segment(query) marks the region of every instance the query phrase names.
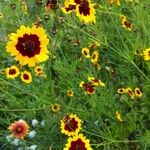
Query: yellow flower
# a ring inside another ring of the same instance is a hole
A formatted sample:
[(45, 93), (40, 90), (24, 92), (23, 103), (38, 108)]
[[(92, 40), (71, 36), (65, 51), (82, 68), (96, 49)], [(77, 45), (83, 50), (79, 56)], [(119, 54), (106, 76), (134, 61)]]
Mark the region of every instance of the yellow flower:
[(61, 120), (61, 124), (60, 129), (61, 127), (61, 133), (66, 134), (64, 135), (72, 136), (77, 135), (81, 128), (81, 122), (82, 122), (76, 115), (72, 114), (68, 115), (64, 115), (66, 116), (62, 119), (64, 120)]
[(26, 71), (25, 71), (21, 73), (21, 80), (26, 83), (28, 84), (32, 82), (32, 76), (30, 72)]
[(82, 53), (84, 57), (89, 58), (90, 58), (90, 52), (88, 48), (84, 47), (83, 49), (82, 47)]
[(9, 78), (16, 78), (20, 73), (19, 68), (15, 66), (10, 66), (12, 67), (9, 67), (5, 69), (6, 77)]
[(123, 88), (119, 88), (117, 92), (120, 94), (123, 94), (127, 91)]
[(99, 58), (99, 54), (98, 51), (94, 51), (92, 54), (91, 58), (91, 62), (94, 64), (96, 64), (97, 63)]
[(19, 139), (24, 139), (24, 137), (28, 134), (29, 130), (29, 125), (25, 122), (27, 121), (21, 120), (17, 121), (16, 121), (10, 125), (8, 129), (12, 132), (11, 136)]
[(131, 98), (132, 99), (134, 99), (134, 95), (135, 96), (131, 89), (132, 88), (127, 87), (129, 88), (126, 88), (125, 92), (126, 90), (126, 94), (127, 92), (128, 94)]
[(62, 11), (66, 14), (68, 14), (74, 11), (75, 11), (76, 7), (76, 2), (75, 4), (74, 0), (66, 0), (63, 7), (62, 6)]
[(69, 137), (68, 139), (68, 143), (66, 144), (64, 149), (62, 150), (78, 150), (76, 149), (81, 150), (93, 150), (90, 145), (90, 141), (88, 138), (87, 140), (85, 136), (82, 135), (84, 134), (78, 134), (80, 135), (76, 135), (72, 137)]
[(74, 92), (71, 90), (67, 90), (67, 96), (72, 97), (74, 96)]
[(51, 109), (53, 112), (58, 112), (60, 109), (60, 105), (56, 103), (54, 104), (52, 104)]
[(129, 30), (130, 32), (132, 29), (132, 24), (127, 20), (126, 16), (122, 15), (121, 14), (121, 19), (122, 27)]
[(0, 19), (3, 19), (4, 16), (3, 13), (0, 12)]
[(6, 49), (7, 47), (7, 52), (9, 52), (11, 56), (14, 56), (16, 61), (20, 61), (18, 62), (22, 65), (27, 65), (30, 67), (32, 67), (36, 65), (37, 63), (45, 61), (48, 59), (48, 53), (47, 46), (49, 42), (49, 41), (46, 34), (45, 35), (45, 31), (42, 27), (38, 27), (34, 26), (32, 28), (26, 27), (23, 24), (17, 31), (17, 33), (11, 33), (9, 37), (10, 41), (7, 44)]
[(112, 4), (110, 5), (115, 4), (119, 6), (122, 4), (120, 4), (120, 0), (109, 0), (109, 3)]
[(137, 97), (141, 97), (142, 95), (142, 93), (139, 88), (135, 88), (135, 94)]
[(88, 79), (93, 86), (105, 86), (105, 84), (99, 79), (97, 79), (93, 77), (88, 77)]
[(146, 49), (143, 51), (144, 60), (149, 61), (150, 59), (150, 47)]
[(88, 46), (90, 49), (95, 49), (101, 45), (97, 42), (93, 43)]
[(120, 113), (117, 111), (116, 112), (116, 117), (118, 121), (123, 122), (123, 120)]
[(76, 14), (79, 18), (81, 22), (90, 23), (96, 23), (96, 15), (95, 17), (96, 12), (94, 6), (94, 4), (91, 4), (90, 1), (86, 0), (81, 2), (80, 3), (80, 4), (76, 6), (76, 11), (75, 9)]
[(39, 75), (43, 74), (43, 68), (40, 66), (36, 66), (34, 69), (35, 72), (37, 76), (41, 76)]

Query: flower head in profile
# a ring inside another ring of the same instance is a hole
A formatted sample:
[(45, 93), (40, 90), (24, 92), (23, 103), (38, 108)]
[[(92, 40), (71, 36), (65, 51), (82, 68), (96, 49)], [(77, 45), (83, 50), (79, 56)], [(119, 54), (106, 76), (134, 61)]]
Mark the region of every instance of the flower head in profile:
[(60, 109), (60, 104), (56, 103), (54, 104), (52, 104), (51, 109), (53, 112), (58, 112)]
[(124, 29), (128, 29), (128, 31), (131, 31), (132, 29), (132, 24), (128, 21), (126, 16), (122, 15), (121, 16), (121, 20), (122, 26)]
[(32, 81), (32, 76), (30, 72), (26, 71), (22, 72), (21, 73), (21, 80), (25, 83), (30, 84)]
[(38, 63), (46, 61), (48, 58), (48, 53), (47, 46), (49, 42), (49, 41), (46, 34), (44, 29), (41, 27), (32, 26), (32, 28), (26, 27), (23, 25), (21, 25), (20, 29), (17, 30), (17, 33), (11, 33), (9, 37), (9, 40), (6, 47), (8, 54), (9, 52), (11, 56), (15, 57), (15, 60), (20, 62), (19, 63), (22, 65), (29, 65), (27, 66), (32, 67), (34, 66)]
[(93, 64), (97, 64), (99, 58), (99, 54), (98, 51), (94, 51), (91, 56), (91, 61)]
[(130, 99), (134, 99), (135, 95), (132, 90), (132, 89), (128, 87), (127, 89), (126, 87), (126, 93), (132, 98)]
[(20, 139), (24, 139), (24, 137), (28, 134), (29, 130), (29, 125), (25, 122), (27, 121), (21, 120), (17, 121), (16, 121), (10, 125), (8, 129), (10, 130), (12, 134), (11, 135), (12, 137)]
[(5, 69), (6, 77), (9, 78), (16, 78), (20, 73), (19, 68), (16, 66), (12, 66), (10, 67), (9, 67)]
[(82, 47), (82, 53), (85, 58), (90, 58), (90, 50), (88, 48), (84, 47), (83, 49)]
[(124, 94), (126, 91), (126, 89), (124, 88), (118, 88), (117, 92), (120, 94)]
[(150, 48), (148, 48), (144, 50), (143, 53), (144, 59), (145, 61), (149, 61), (150, 59)]
[(135, 96), (139, 97), (139, 99), (142, 95), (142, 93), (140, 89), (139, 88), (135, 88)]
[(117, 110), (116, 113), (116, 118), (119, 122), (123, 122), (123, 120), (121, 115)]
[(74, 94), (73, 90), (67, 90), (67, 96), (72, 97), (74, 96)]
[(76, 115), (72, 114), (68, 115), (68, 114), (64, 116), (63, 120), (61, 120), (61, 128), (60, 126), (61, 130), (61, 134), (62, 133), (69, 136), (73, 136), (77, 134), (78, 134), (79, 130), (80, 132), (81, 126), (81, 122), (82, 122)]
[(68, 143), (66, 144), (64, 149), (62, 150), (92, 150), (92, 148), (90, 144), (90, 140), (88, 139), (84, 136), (82, 135), (84, 134), (78, 134), (80, 135), (76, 135), (72, 137), (69, 137), (68, 139)]
[(88, 77), (88, 79), (92, 85), (97, 86), (105, 86), (105, 84), (99, 79), (92, 77)]

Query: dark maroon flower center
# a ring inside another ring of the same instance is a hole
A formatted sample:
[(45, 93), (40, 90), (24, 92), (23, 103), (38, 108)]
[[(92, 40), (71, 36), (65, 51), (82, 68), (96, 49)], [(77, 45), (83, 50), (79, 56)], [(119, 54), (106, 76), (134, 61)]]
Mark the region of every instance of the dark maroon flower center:
[(65, 8), (67, 12), (70, 11), (75, 10), (76, 9), (76, 5), (70, 5), (72, 4), (68, 5), (69, 6)]
[(129, 95), (133, 95), (132, 91), (130, 90), (128, 90)]
[(73, 1), (77, 4), (80, 4), (82, 0), (75, 0)]
[(139, 95), (142, 93), (138, 90), (136, 90), (136, 93)]
[(80, 138), (75, 141), (71, 142), (71, 148), (70, 146), (69, 150), (87, 150), (87, 148), (85, 148), (85, 144)]
[(130, 23), (127, 21), (125, 21), (124, 24), (126, 27), (131, 28), (131, 23)]
[(29, 78), (28, 74), (23, 74), (23, 78), (26, 80), (29, 80)]
[(83, 14), (85, 16), (90, 15), (90, 11), (89, 2), (85, 0), (82, 0), (79, 7), (79, 11), (81, 15)]
[(84, 55), (88, 55), (87, 51), (84, 51)]
[(39, 54), (41, 49), (40, 48), (40, 44), (39, 37), (37, 35), (33, 34), (27, 35), (29, 34), (24, 34), (23, 37), (19, 37), (18, 39), (18, 43), (16, 45), (16, 49), (20, 52), (22, 56), (26, 56), (30, 58), (35, 56), (35, 55)]
[(93, 83), (84, 83), (83, 85), (84, 89), (90, 93), (93, 93), (94, 92), (94, 88), (93, 87), (95, 86), (91, 84)]
[(64, 126), (65, 130), (68, 130), (69, 132), (76, 131), (76, 130), (78, 127), (78, 122), (74, 119), (76, 118), (70, 118), (65, 124), (65, 128)]
[(15, 133), (17, 134), (21, 134), (24, 130), (23, 126), (22, 125), (18, 125), (14, 130)]
[(10, 75), (12, 75), (16, 74), (16, 70), (14, 69), (10, 69), (9, 72)]

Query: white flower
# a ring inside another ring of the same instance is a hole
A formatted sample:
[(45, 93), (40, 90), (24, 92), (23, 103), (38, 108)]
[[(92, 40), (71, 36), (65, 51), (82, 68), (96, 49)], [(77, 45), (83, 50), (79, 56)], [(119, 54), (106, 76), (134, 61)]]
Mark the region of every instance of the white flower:
[(36, 134), (36, 132), (37, 131), (33, 130), (29, 132), (28, 137), (30, 138), (34, 138)]
[(30, 150), (36, 150), (37, 146), (38, 145), (31, 145), (30, 148)]
[(21, 141), (18, 139), (14, 139), (14, 141), (12, 141), (12, 145), (13, 143), (16, 147), (17, 146), (21, 144)]
[(45, 126), (45, 121), (44, 119), (41, 123), (42, 126)]
[(24, 148), (20, 147), (16, 150), (24, 150), (22, 149)]
[(13, 141), (12, 140), (10, 135), (8, 135), (7, 137), (6, 135), (6, 140), (9, 142)]
[(39, 124), (38, 120), (34, 119), (32, 121), (32, 125), (33, 127), (37, 126), (38, 122)]

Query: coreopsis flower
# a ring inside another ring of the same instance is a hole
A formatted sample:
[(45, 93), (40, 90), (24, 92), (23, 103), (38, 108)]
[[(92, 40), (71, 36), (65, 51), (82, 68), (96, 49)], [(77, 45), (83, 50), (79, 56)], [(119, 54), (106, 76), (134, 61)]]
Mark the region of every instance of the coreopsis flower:
[(120, 94), (124, 94), (126, 91), (126, 89), (124, 88), (120, 88), (116, 91)]
[(120, 113), (117, 111), (116, 112), (116, 118), (119, 122), (123, 122), (123, 120)]
[(105, 84), (99, 79), (97, 79), (93, 77), (88, 77), (88, 79), (92, 85), (97, 86), (105, 86)]
[(56, 104), (52, 104), (51, 109), (53, 112), (58, 112), (60, 109), (60, 104), (54, 103)]
[(83, 49), (82, 47), (82, 53), (85, 58), (90, 58), (90, 50), (88, 48), (84, 47)]
[(83, 88), (85, 91), (85, 95), (88, 95), (86, 94), (91, 95), (95, 93), (94, 85), (91, 84), (93, 83), (86, 83), (83, 81), (81, 81), (79, 86)]
[(146, 49), (143, 51), (143, 54), (144, 60), (149, 61), (150, 59), (150, 47)]
[(142, 96), (142, 93), (140, 89), (139, 88), (135, 88), (135, 96), (140, 97)]
[(43, 68), (40, 66), (36, 66), (34, 69), (36, 75), (39, 76), (42, 74), (43, 74)]
[(34, 66), (38, 63), (45, 61), (48, 59), (48, 53), (47, 46), (49, 42), (49, 41), (46, 34), (44, 29), (42, 27), (38, 27), (34, 26), (32, 28), (26, 27), (23, 25), (21, 25), (20, 29), (17, 30), (17, 33), (11, 33), (9, 37), (10, 41), (8, 41), (6, 48), (7, 48), (7, 52), (9, 52), (11, 56), (14, 56), (16, 61), (20, 61), (18, 62), (22, 65), (29, 65), (27, 66), (32, 67)]
[(58, 2), (58, 0), (47, 0), (45, 10), (47, 11), (45, 12), (50, 12), (51, 9), (57, 9), (59, 7)]
[(68, 139), (68, 143), (66, 144), (64, 149), (62, 150), (92, 150), (92, 148), (90, 144), (90, 140), (88, 138), (87, 140), (85, 136), (82, 135), (84, 134), (78, 134), (80, 135), (76, 135), (72, 137), (69, 137)]
[(111, 5), (115, 4), (116, 5), (120, 6), (121, 4), (120, 5), (120, 0), (108, 0)]
[(122, 27), (129, 30), (130, 32), (132, 29), (132, 24), (128, 21), (126, 16), (122, 15), (121, 14), (121, 19)]
[(12, 66), (10, 67), (9, 67), (5, 69), (6, 77), (9, 78), (16, 78), (20, 73), (19, 68), (16, 66)]
[(8, 129), (10, 130), (12, 134), (11, 135), (12, 137), (20, 139), (24, 139), (24, 137), (28, 134), (29, 130), (29, 125), (25, 122), (27, 121), (21, 120), (17, 121), (16, 121), (10, 125)]
[(74, 94), (73, 90), (67, 90), (67, 96), (72, 97), (74, 96)]
[(63, 7), (62, 6), (62, 11), (66, 14), (68, 14), (74, 11), (75, 11), (76, 7), (77, 4), (76, 4), (74, 0), (66, 0)]
[(91, 56), (91, 61), (94, 65), (95, 64), (98, 62), (99, 56), (99, 55), (98, 51), (94, 51)]
[(90, 23), (96, 23), (96, 15), (95, 17), (96, 12), (94, 7), (94, 3), (93, 5), (89, 0), (75, 0), (80, 2), (80, 4), (76, 6), (76, 11), (75, 9), (76, 13), (76, 14), (79, 18), (81, 22)]
[(21, 73), (21, 80), (26, 83), (29, 84), (32, 82), (32, 76), (30, 72), (26, 71), (22, 72)]
[(101, 45), (99, 44), (101, 43), (95, 42), (91, 44), (87, 47), (90, 49), (94, 50)]
[(82, 122), (76, 115), (72, 114), (68, 115), (65, 115), (63, 119), (62, 121), (61, 119), (61, 128), (60, 126), (61, 130), (61, 134), (62, 133), (69, 136), (73, 136), (78, 134), (81, 128), (81, 122)]
[(132, 91), (132, 89), (128, 87), (129, 88), (125, 88), (127, 89), (125, 90), (127, 94), (132, 98), (130, 99), (134, 99), (135, 95)]

